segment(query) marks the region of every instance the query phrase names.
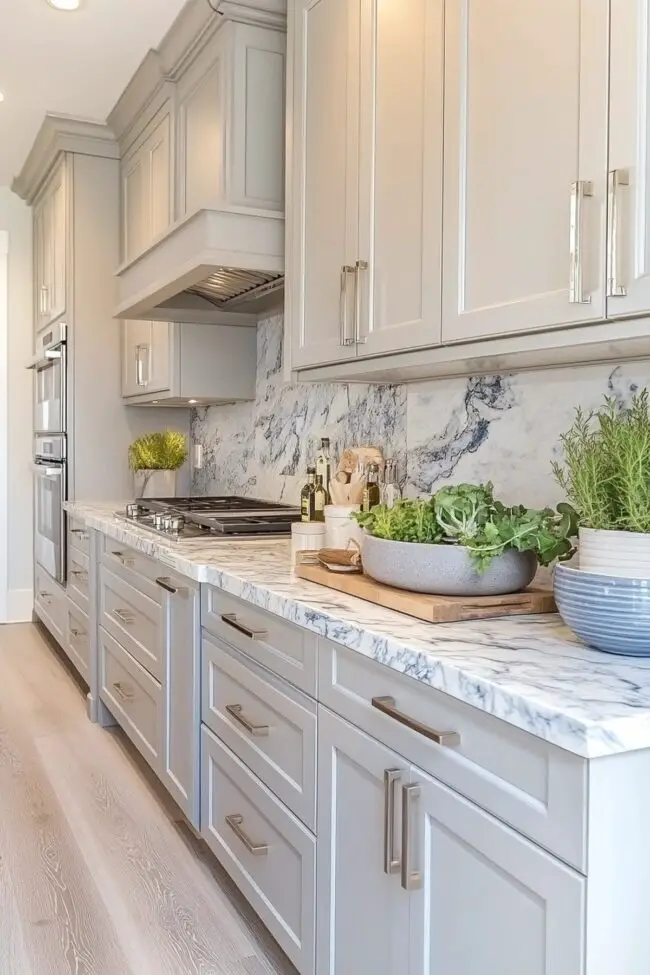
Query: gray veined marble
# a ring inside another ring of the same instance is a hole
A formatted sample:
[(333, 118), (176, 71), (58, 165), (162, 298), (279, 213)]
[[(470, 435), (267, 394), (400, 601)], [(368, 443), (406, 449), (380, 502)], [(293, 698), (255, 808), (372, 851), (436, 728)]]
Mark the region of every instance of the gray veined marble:
[(287, 541), (185, 542), (172, 544), (114, 518), (113, 513), (120, 505), (71, 503), (67, 506), (76, 519), (198, 581), (207, 582), (360, 653), (580, 756), (597, 757), (650, 747), (650, 660), (616, 658), (586, 648), (562, 623), (557, 615), (506, 618), (434, 626), (298, 579), (291, 571)]
[(282, 369), (283, 318), (275, 317), (258, 325), (257, 388), (255, 402), (217, 407), (195, 411), (192, 420), (192, 439), (203, 446), (204, 468), (194, 474), (193, 492), (199, 494), (240, 493), (296, 503), (305, 477), (307, 464), (316, 457), (321, 436), (330, 436), (334, 456), (338, 456), (346, 446), (375, 445), (382, 448), (386, 456), (394, 456), (405, 479), (406, 468), (406, 390), (404, 386), (356, 384), (292, 384), (283, 382)]

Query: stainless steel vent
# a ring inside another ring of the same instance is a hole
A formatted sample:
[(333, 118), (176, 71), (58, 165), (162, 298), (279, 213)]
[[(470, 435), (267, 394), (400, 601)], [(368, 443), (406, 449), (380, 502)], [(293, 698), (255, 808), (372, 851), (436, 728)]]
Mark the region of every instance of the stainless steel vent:
[(283, 286), (284, 278), (282, 274), (267, 272), (220, 267), (204, 280), (193, 286), (186, 289), (186, 293), (196, 295), (207, 300), (217, 307), (230, 307), (241, 301), (263, 296), (277, 290)]

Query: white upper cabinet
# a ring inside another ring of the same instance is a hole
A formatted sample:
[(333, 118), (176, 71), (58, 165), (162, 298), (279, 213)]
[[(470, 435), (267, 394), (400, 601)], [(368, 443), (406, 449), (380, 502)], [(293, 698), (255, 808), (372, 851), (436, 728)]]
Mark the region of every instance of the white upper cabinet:
[(65, 155), (60, 158), (34, 209), (35, 322), (37, 332), (63, 316), (66, 311), (68, 263), (67, 237), (68, 233), (67, 204), (67, 163)]
[(443, 342), (454, 342), (595, 320), (604, 317), (604, 252), (606, 200), (608, 5), (587, 0), (482, 0), (455, 0), (446, 4), (445, 45), (443, 308)]
[(440, 341), (441, 295), (443, 48), (443, 0), (363, 0), (361, 24), (361, 81), (359, 163), (359, 263), (355, 272), (359, 279), (358, 331), (359, 355), (379, 354), (434, 344)]
[(284, 163), (285, 63), (286, 35), (282, 32), (231, 22), (223, 25), (179, 78), (176, 88), (177, 161), (176, 214), (179, 220), (202, 208), (238, 205), (278, 211), (284, 210)]
[(172, 150), (170, 105), (165, 104), (147, 126), (121, 161), (122, 201), (122, 250), (124, 262), (132, 261), (169, 227), (172, 220)]
[(440, 337), (440, 282), (443, 0), (299, 0), (296, 13), (293, 109), (293, 204), (289, 261), (293, 367), (297, 368), (437, 343)]
[(650, 3), (646, 0), (611, 0), (610, 108), (609, 123), (610, 128), (608, 178), (609, 214), (607, 245), (607, 313), (609, 317), (644, 314), (650, 311), (650, 132), (647, 119), (650, 101)]
[(191, 323), (171, 323), (164, 321), (129, 320), (122, 323), (122, 396), (130, 406), (156, 403), (186, 407), (190, 400), (202, 405), (253, 399), (255, 394), (256, 362), (256, 328)]
[(288, 268), (293, 330), (292, 361), (295, 368), (356, 357), (353, 297), (358, 251), (359, 40), (360, 0), (298, 0), (295, 6), (293, 141), (294, 147), (292, 181), (294, 189), (291, 232), (293, 243)]

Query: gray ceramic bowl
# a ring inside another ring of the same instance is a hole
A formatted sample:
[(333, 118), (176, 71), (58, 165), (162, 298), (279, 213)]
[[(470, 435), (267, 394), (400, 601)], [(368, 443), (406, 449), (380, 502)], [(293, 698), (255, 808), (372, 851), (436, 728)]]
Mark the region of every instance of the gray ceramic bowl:
[(630, 579), (584, 572), (570, 566), (558, 565), (555, 569), (554, 593), (559, 613), (566, 624), (591, 647), (610, 653), (635, 656), (650, 656), (650, 579)]
[(537, 562), (533, 553), (521, 553), (511, 550), (494, 559), (484, 574), (479, 574), (466, 549), (461, 546), (441, 544), (424, 544), (381, 539), (364, 532), (362, 547), (363, 568), (367, 575), (384, 584), (419, 593), (461, 596), (501, 595), (520, 591), (530, 584), (536, 574)]

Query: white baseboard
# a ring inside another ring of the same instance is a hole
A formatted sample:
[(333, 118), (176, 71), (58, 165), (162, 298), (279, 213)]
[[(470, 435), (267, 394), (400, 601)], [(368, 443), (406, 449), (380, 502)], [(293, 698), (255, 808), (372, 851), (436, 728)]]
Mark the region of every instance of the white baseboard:
[(6, 594), (6, 605), (4, 615), (0, 622), (7, 623), (32, 622), (33, 604), (33, 588), (28, 589), (14, 590), (9, 590)]

